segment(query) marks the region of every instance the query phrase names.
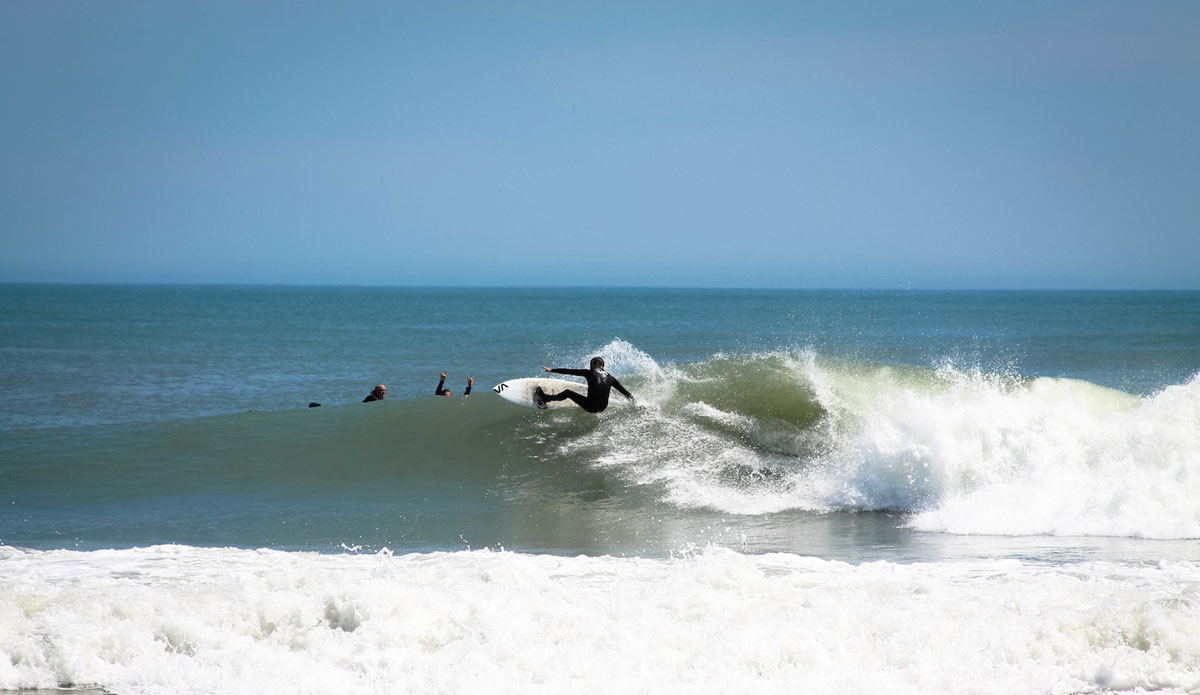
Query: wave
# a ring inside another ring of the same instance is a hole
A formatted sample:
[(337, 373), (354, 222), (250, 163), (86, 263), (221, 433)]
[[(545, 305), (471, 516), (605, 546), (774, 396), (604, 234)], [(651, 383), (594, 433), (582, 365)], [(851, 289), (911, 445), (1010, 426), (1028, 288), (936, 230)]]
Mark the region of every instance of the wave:
[[(294, 548), (339, 546), (344, 540), (414, 549), (446, 548), (474, 529), (478, 547), (517, 537), (539, 550), (606, 549), (595, 540), (641, 534), (636, 522), (658, 504), (682, 513), (743, 515), (883, 511), (899, 513), (916, 530), (956, 534), (1095, 536), (1165, 539), (1200, 538), (1200, 375), (1144, 398), (1071, 378), (1031, 378), (947, 364), (934, 368), (864, 364), (801, 350), (719, 355), (689, 363), (661, 364), (627, 341), (615, 340), (575, 360), (599, 353), (639, 400), (632, 408), (618, 396), (600, 417), (569, 409), (542, 412), (511, 406), (481, 388), (469, 398), (428, 398), (206, 417), (168, 422), (17, 431), (0, 443), (9, 503), (0, 513), (11, 542), (57, 548), (59, 535), (94, 528), (97, 543), (189, 542)], [(53, 528), (37, 521), (46, 508), (75, 516)], [(228, 536), (218, 524), (239, 523), (242, 536)], [(573, 535), (551, 537), (546, 528)]]
[(1187, 561), (1155, 564), (1098, 562), (1056, 567), (1005, 559), (904, 565), (880, 561), (855, 565), (788, 554), (745, 555), (717, 548), (671, 559), (548, 556), (486, 551), (399, 555), (388, 552), (338, 555), (162, 546), (85, 552), (0, 550), (0, 690), (86, 686), (131, 695), (139, 693), (616, 692), (981, 692), (1194, 692), (1200, 675), (1196, 626), (1200, 616), (1200, 567)]
[(860, 364), (822, 357), (809, 350), (717, 357), (695, 363), (660, 366), (622, 340), (598, 350), (619, 364), (637, 365), (636, 377), (628, 379), (647, 407), (605, 421), (604, 426), (572, 442), (567, 452), (594, 452), (593, 464), (617, 471), (640, 484), (658, 486), (671, 503), (686, 507), (707, 507), (734, 514), (766, 514), (779, 511), (890, 510), (910, 514), (910, 523), (918, 529), (959, 534), (1118, 536), (1165, 539), (1200, 538), (1200, 375), (1145, 398), (1082, 381), (1062, 378), (1030, 378), (946, 364), (934, 369)]

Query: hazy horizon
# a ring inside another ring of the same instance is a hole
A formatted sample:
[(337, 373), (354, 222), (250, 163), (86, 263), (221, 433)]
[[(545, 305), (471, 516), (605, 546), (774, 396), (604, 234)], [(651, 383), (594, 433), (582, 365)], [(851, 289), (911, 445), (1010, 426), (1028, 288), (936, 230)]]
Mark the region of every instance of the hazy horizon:
[(1105, 288), (1085, 287), (914, 287), (762, 286), (640, 285), (510, 285), (364, 284), (315, 284), (272, 282), (180, 282), (56, 281), (16, 281), (0, 280), (0, 286), (66, 286), (216, 288), (284, 288), (307, 289), (389, 289), (447, 291), (453, 290), (578, 291), (596, 290), (602, 291), (639, 290), (655, 291), (744, 292), (852, 292), (870, 293), (877, 292), (898, 293), (905, 292), (928, 293), (1193, 293), (1200, 293), (1198, 288), (1144, 288), (1122, 287)]

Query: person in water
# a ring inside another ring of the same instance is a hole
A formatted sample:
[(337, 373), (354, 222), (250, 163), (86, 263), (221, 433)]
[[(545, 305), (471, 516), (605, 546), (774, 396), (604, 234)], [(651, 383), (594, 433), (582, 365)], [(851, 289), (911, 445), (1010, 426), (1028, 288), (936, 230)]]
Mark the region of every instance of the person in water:
[(546, 372), (580, 376), (587, 381), (588, 389), (586, 397), (570, 389), (566, 389), (554, 395), (548, 395), (539, 386), (534, 393), (534, 402), (544, 408), (546, 402), (564, 400), (569, 398), (589, 413), (598, 413), (607, 409), (611, 389), (615, 388), (629, 400), (634, 401), (633, 395), (621, 385), (619, 381), (604, 369), (605, 365), (603, 357), (593, 357), (590, 361), (590, 369), (571, 369), (543, 367)]
[[(443, 388), (446, 377), (446, 372), (442, 372), (437, 386), (435, 390), (435, 395), (442, 396), (452, 396), (452, 392), (448, 389)], [(469, 377), (467, 383), (463, 396), (467, 397), (470, 395), (473, 384), (473, 377)]]
[(374, 388), (363, 400), (363, 403), (375, 401), (384, 400), (386, 395), (387, 389), (386, 385), (382, 384), (378, 384)]

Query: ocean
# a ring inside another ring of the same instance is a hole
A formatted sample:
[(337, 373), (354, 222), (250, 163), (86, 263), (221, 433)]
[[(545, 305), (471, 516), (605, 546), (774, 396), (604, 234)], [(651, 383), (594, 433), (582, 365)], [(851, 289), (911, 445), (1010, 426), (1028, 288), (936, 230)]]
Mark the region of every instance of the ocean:
[[(0, 690), (73, 689), (96, 693), (987, 693), (1200, 692), (1200, 292), (1006, 292), (0, 285)], [(637, 398), (600, 414), (515, 407), (490, 391), (501, 380), (542, 375), (541, 366), (582, 367), (596, 354)], [(361, 403), (376, 382), (389, 386), (386, 401)], [(452, 397), (433, 395), (442, 370)]]

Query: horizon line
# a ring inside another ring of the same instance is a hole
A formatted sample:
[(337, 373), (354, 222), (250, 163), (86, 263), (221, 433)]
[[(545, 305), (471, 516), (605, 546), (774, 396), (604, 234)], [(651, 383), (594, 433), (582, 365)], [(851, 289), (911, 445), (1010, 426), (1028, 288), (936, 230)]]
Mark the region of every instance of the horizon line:
[(794, 286), (739, 286), (729, 285), (713, 286), (691, 285), (457, 285), (421, 284), (304, 283), (270, 282), (104, 281), (86, 280), (72, 281), (0, 280), (0, 286), (98, 286), (121, 287), (270, 288), (386, 289), (437, 290), (653, 290), (676, 291), (823, 291), (846, 292), (1147, 292), (1200, 292), (1200, 287), (1160, 288), (1117, 287), (1111, 288), (1081, 286), (1077, 287), (949, 287), (918, 286), (900, 287)]

